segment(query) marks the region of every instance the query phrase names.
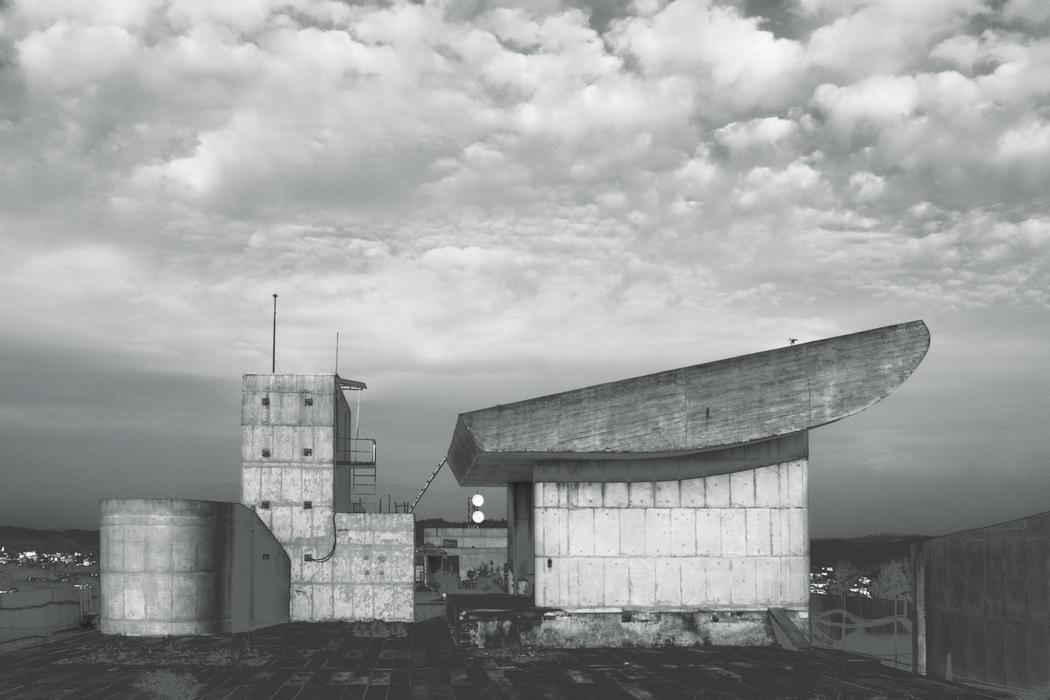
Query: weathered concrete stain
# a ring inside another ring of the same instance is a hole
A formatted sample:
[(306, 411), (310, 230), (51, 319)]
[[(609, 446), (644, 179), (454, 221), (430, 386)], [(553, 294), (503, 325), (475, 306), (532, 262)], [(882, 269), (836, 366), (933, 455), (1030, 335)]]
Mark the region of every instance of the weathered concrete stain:
[(655, 646), (700, 646), (721, 645), (744, 646), (772, 646), (777, 642), (767, 612), (666, 611), (662, 612), (630, 611), (570, 613), (562, 610), (508, 606), (502, 609), (494, 608), (500, 601), (497, 596), (483, 602), (484, 607), (472, 607), (471, 596), (450, 596), (447, 613), (455, 637), (459, 643), (476, 648), (536, 647), (541, 648), (573, 648)]

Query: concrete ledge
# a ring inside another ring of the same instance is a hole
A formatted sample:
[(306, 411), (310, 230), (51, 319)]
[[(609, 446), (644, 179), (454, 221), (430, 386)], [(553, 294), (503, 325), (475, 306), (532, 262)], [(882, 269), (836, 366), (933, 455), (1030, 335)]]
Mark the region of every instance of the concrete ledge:
[(585, 612), (533, 607), (530, 596), (485, 596), (462, 595), (447, 597), (446, 613), (453, 636), (458, 644), (478, 648), (534, 647), (545, 648), (580, 648), (674, 646), (774, 646), (776, 637), (767, 611), (643, 611), (604, 609)]
[(768, 612), (772, 629), (775, 636), (777, 645), (783, 648), (791, 650), (800, 650), (812, 648), (808, 632), (803, 632), (802, 619), (797, 611), (789, 611), (783, 608), (771, 608)]

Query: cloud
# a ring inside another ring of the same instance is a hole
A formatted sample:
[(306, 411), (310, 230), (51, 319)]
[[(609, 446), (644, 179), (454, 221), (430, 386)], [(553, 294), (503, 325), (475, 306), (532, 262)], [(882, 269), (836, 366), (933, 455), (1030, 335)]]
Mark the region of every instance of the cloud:
[(456, 380), (458, 408), (561, 388), (774, 346), (788, 337), (814, 338), (919, 316), (967, 319), (993, 310), (1023, 327), (1050, 309), (1048, 227), (1050, 51), (1041, 4), (887, 0), (799, 1), (765, 18), (756, 4), (685, 0), (607, 4), (473, 1), (81, 3), (50, 1), (7, 5), (0, 15), (0, 231), (0, 293), (16, 302), (0, 310), (0, 342), (33, 343), (44, 337), (91, 357), (117, 358), (130, 368), (176, 367), (192, 376), (214, 379), (269, 367), (270, 295), (279, 291), (279, 366), (288, 371), (329, 369), (335, 330), (355, 373), (407, 401), (422, 383)]

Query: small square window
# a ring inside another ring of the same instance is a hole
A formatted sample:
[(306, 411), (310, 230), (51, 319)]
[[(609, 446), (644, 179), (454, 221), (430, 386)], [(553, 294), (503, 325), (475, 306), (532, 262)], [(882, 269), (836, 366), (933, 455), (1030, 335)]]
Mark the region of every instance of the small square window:
[(305, 400), (305, 405), (308, 406), (312, 406), (313, 404), (313, 398), (311, 397), (306, 397)]
[(261, 402), (262, 406), (266, 406), (266, 407), (270, 406), (270, 400), (268, 396), (261, 398)]
[(267, 448), (263, 448), (261, 452), (262, 457), (267, 458), (271, 456), (271, 450)]
[(303, 505), (304, 510), (312, 509), (312, 501), (305, 501), (304, 500)]
[(263, 553), (262, 556), (262, 560), (265, 561), (269, 561), (270, 559), (270, 555), (267, 553)]
[(307, 457), (312, 456), (312, 448), (304, 448), (303, 451), (303, 456)]
[(263, 509), (270, 509), (270, 501), (268, 500), (262, 500), (260, 506)]

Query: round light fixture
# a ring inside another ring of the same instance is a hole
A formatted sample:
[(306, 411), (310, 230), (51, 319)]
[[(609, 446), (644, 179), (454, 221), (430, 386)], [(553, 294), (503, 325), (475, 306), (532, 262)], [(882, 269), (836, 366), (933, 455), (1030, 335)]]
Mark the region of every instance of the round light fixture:
[(483, 511), (477, 510), (479, 511), (474, 511), (471, 515), (471, 519), (475, 524), (479, 524), (483, 522), (485, 517)]
[(475, 493), (471, 498), (471, 503), (474, 507), (479, 508), (484, 504), (484, 497), (479, 493)]

